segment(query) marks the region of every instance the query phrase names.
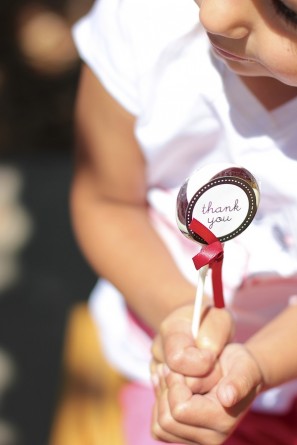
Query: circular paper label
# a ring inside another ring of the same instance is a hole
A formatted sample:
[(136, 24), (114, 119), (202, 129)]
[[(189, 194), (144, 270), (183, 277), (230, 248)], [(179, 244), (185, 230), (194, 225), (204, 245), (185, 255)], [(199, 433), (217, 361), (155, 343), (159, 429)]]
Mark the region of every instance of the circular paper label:
[(186, 222), (189, 233), (195, 240), (201, 243), (207, 243), (201, 237), (189, 229), (189, 225), (194, 218), (206, 226), (222, 243), (235, 237), (245, 230), (252, 221), (257, 210), (257, 205), (255, 192), (249, 183), (237, 177), (232, 177), (228, 176), (212, 180), (196, 192), (189, 203), (186, 212)]

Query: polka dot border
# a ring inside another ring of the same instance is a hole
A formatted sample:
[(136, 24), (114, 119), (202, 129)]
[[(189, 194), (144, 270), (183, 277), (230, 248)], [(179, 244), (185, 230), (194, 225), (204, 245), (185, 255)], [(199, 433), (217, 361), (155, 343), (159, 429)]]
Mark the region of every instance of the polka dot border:
[(227, 241), (237, 236), (245, 230), (250, 224), (254, 218), (257, 210), (257, 201), (255, 193), (253, 188), (247, 182), (236, 177), (222, 177), (211, 181), (206, 184), (194, 194), (188, 205), (186, 212), (186, 224), (189, 234), (194, 240), (200, 242), (198, 243), (206, 244), (204, 240), (190, 229), (189, 226), (193, 218), (193, 214), (194, 208), (197, 202), (203, 194), (211, 188), (222, 185), (227, 184), (232, 184), (242, 189), (246, 193), (248, 200), (249, 206), (246, 218), (239, 227), (235, 230), (225, 235), (218, 237), (221, 242)]

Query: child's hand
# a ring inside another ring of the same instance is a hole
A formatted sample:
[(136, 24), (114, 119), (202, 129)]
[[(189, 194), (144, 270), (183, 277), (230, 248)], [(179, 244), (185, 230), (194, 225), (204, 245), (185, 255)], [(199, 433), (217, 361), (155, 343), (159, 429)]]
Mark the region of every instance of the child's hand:
[[(223, 309), (218, 309), (209, 307), (205, 307), (202, 315), (201, 323), (197, 339), (194, 339), (191, 330), (193, 306), (189, 305), (177, 309), (166, 318), (161, 325), (160, 330), (153, 343), (152, 350), (153, 358), (151, 366), (152, 378), (153, 382), (158, 380), (158, 374), (159, 364), (165, 364), (170, 370), (188, 377), (195, 377), (194, 379), (188, 379), (188, 383), (194, 392), (197, 385), (197, 391), (209, 391), (212, 386), (216, 383), (220, 375), (218, 375), (216, 361), (224, 347), (230, 340), (233, 333), (233, 322), (230, 313)], [(203, 387), (201, 387), (202, 381), (196, 378), (197, 377), (203, 377)], [(204, 379), (207, 375), (208, 379)]]
[(157, 391), (157, 396), (153, 416), (152, 431), (154, 436), (159, 440), (177, 443), (208, 445), (217, 445), (222, 444), (235, 428), (260, 390), (263, 384), (262, 373), (256, 361), (243, 345), (231, 344), (224, 349), (219, 359), (220, 367), (222, 374), (218, 384), (205, 394), (194, 394), (190, 389), (184, 377), (178, 373), (167, 372), (160, 378)]

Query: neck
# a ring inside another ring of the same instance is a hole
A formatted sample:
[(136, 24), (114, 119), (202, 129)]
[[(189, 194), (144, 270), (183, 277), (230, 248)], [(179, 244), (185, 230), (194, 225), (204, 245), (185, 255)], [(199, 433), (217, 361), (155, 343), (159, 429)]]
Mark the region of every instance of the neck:
[(275, 109), (296, 97), (297, 95), (297, 88), (295, 87), (284, 84), (273, 78), (265, 77), (253, 77), (239, 76), (243, 82), (247, 87), (257, 98), (268, 111)]

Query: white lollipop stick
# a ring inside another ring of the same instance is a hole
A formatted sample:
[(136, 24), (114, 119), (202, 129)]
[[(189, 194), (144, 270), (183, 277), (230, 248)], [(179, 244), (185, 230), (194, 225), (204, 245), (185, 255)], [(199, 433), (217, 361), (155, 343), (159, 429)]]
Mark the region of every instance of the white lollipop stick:
[(201, 316), (201, 311), (203, 300), (204, 290), (205, 284), (205, 280), (209, 266), (207, 265), (199, 269), (198, 274), (198, 280), (196, 293), (195, 300), (193, 316), (192, 321), (192, 333), (195, 340), (198, 336), (198, 333), (200, 324)]

